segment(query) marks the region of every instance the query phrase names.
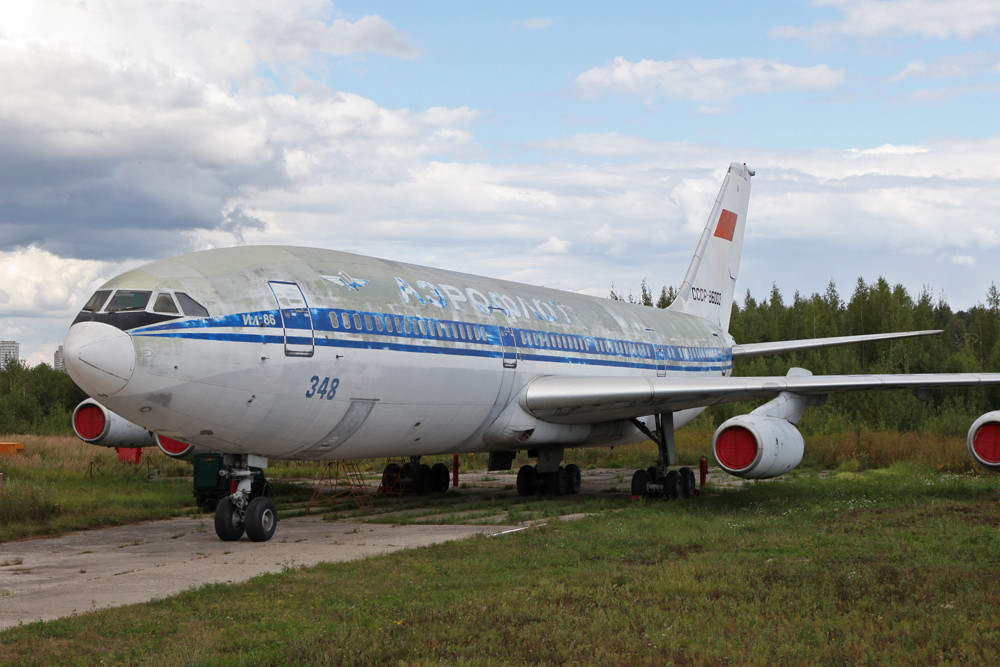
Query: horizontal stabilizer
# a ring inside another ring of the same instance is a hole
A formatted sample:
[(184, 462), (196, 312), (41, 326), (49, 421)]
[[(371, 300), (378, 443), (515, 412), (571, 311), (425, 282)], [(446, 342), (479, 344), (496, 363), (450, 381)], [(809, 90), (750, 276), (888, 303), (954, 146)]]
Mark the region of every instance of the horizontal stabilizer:
[(732, 350), (733, 359), (744, 358), (826, 347), (921, 336), (940, 334), (944, 330), (924, 330), (920, 331), (886, 333), (819, 338), (742, 344), (734, 344)]

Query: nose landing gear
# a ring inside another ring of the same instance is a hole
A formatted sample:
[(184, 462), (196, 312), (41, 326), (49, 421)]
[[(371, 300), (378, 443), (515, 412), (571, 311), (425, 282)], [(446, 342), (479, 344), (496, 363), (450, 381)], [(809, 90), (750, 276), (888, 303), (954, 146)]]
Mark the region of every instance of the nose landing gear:
[(224, 464), (220, 469), (218, 474), (229, 479), (232, 491), (230, 495), (220, 500), (215, 512), (215, 529), (218, 537), (224, 541), (237, 541), (245, 534), (251, 541), (260, 542), (268, 541), (274, 534), (278, 520), (275, 506), (270, 497), (272, 492), (271, 486), (264, 477), (262, 471), (267, 465), (267, 458), (252, 455), (224, 455)]

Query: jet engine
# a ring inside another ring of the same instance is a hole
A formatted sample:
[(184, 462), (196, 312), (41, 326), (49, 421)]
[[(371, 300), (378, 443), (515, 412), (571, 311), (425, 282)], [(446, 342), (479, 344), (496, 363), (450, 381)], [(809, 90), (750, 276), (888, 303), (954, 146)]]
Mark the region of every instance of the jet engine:
[(775, 477), (789, 472), (801, 462), (804, 452), (804, 439), (795, 426), (784, 419), (753, 413), (730, 418), (718, 428), (713, 438), (713, 453), (718, 463), (726, 472), (739, 477), (753, 479), (765, 479)]
[(108, 447), (123, 448), (149, 447), (157, 444), (152, 433), (140, 426), (112, 412), (92, 399), (86, 399), (77, 406), (73, 413), (72, 422), (75, 433), (81, 439), (91, 444)]
[[(787, 473), (800, 463), (804, 454), (804, 439), (796, 426), (808, 406), (823, 404), (825, 396), (805, 396), (789, 392), (782, 392), (774, 399), (745, 415), (736, 416), (723, 423), (714, 433), (712, 449), (717, 462), (727, 472), (735, 476), (751, 479), (767, 479)], [(791, 367), (787, 375), (791, 377), (805, 377), (813, 375), (809, 370)]]
[(976, 462), (990, 469), (1000, 469), (1000, 411), (992, 411), (981, 416), (972, 424), (967, 436), (967, 446), (970, 454)]
[(155, 441), (161, 452), (172, 458), (190, 461), (198, 454), (205, 454), (211, 451), (200, 447), (159, 434), (155, 434)]

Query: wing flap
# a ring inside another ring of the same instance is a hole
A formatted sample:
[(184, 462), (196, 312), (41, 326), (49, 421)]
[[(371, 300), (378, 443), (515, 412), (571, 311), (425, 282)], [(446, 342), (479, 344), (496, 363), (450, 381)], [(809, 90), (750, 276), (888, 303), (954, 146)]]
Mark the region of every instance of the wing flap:
[(975, 374), (916, 374), (738, 377), (681, 378), (675, 377), (592, 377), (542, 376), (530, 382), (520, 397), (522, 409), (539, 419), (562, 424), (583, 424), (617, 420), (751, 399), (772, 398), (783, 391), (814, 396), (850, 391), (898, 389), (929, 389), (941, 387), (1000, 385), (1000, 373)]

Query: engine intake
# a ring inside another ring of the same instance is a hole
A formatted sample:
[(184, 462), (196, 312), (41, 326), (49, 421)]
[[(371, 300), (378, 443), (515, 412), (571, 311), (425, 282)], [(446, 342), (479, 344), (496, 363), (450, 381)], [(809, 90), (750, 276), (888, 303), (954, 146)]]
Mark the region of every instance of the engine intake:
[(209, 453), (210, 450), (185, 442), (156, 433), (155, 437), (156, 443), (162, 453), (172, 458), (191, 461), (195, 455)]
[(967, 436), (967, 446), (970, 454), (977, 463), (989, 469), (1000, 469), (1000, 411), (992, 411), (981, 416), (972, 424)]

